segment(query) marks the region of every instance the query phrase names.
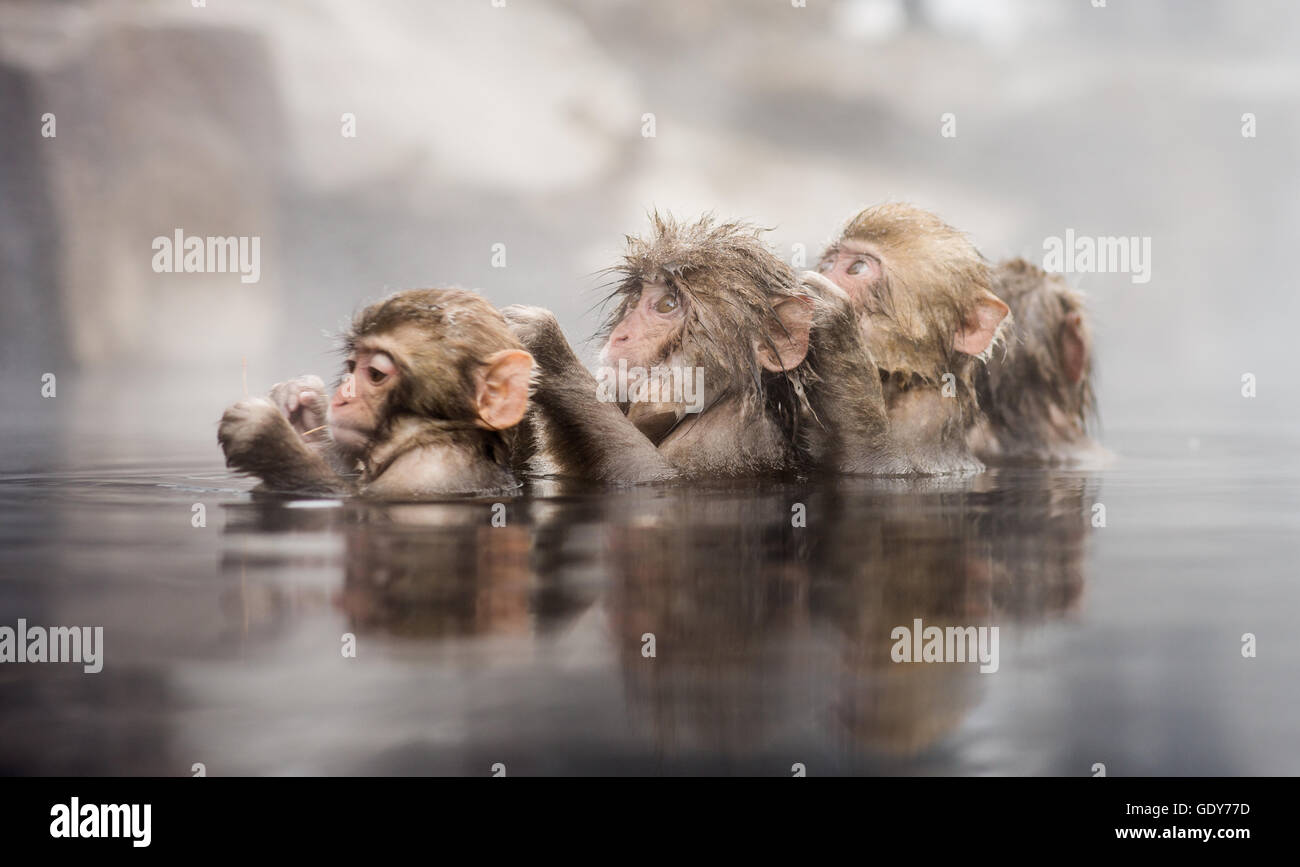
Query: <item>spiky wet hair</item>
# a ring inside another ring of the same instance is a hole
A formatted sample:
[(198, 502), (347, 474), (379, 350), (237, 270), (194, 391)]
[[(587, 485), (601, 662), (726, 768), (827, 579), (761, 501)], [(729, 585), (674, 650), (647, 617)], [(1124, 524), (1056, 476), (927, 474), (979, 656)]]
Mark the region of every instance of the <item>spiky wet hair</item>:
[(510, 330), (500, 312), (475, 292), (462, 289), (416, 289), (397, 292), (357, 313), (343, 341), (343, 351), (350, 356), (367, 339), (379, 341), (401, 373), (401, 382), (390, 398), (389, 407), (434, 420), (473, 421), (478, 413), (470, 397), (476, 393), (475, 375), (490, 355), (501, 350), (524, 348)]
[[(939, 382), (944, 372), (965, 370), (970, 366), (952, 346), (952, 337), (971, 314), (983, 291), (991, 291), (992, 279), (988, 263), (964, 234), (930, 212), (905, 203), (891, 202), (865, 209), (849, 220), (828, 253), (847, 240), (861, 241), (880, 251), (885, 261), (881, 278), (870, 297), (862, 299), (877, 331), (884, 331), (871, 342), (880, 369), (905, 377), (918, 377), (929, 382)], [(924, 362), (928, 358), (940, 359), (937, 364)]]
[(763, 229), (743, 221), (719, 222), (709, 213), (692, 223), (683, 223), (655, 211), (650, 214), (652, 232), (646, 237), (626, 236), (627, 248), (623, 262), (611, 270), (619, 282), (608, 300), (615, 302), (599, 336), (606, 337), (636, 304), (644, 283), (662, 281), (689, 301), (680, 341), (687, 341), (733, 371), (752, 371), (754, 380), (760, 379), (751, 347), (753, 339), (765, 333), (767, 325), (778, 317), (773, 306), (783, 299), (802, 294), (794, 271), (771, 252), (760, 236)]
[(605, 339), (637, 303), (644, 283), (662, 281), (686, 300), (683, 325), (673, 344), (663, 348), (667, 356), (687, 345), (695, 352), (684, 361), (705, 368), (709, 377), (728, 384), (711, 398), (716, 402), (729, 395), (741, 397), (743, 412), (769, 411), (791, 442), (797, 434), (799, 399), (793, 382), (804, 375), (803, 365), (785, 375), (771, 374), (758, 364), (753, 348), (754, 340), (770, 342), (770, 324), (780, 322), (774, 306), (784, 299), (803, 295), (795, 271), (770, 251), (760, 236), (764, 229), (743, 221), (718, 222), (711, 213), (687, 224), (653, 210), (649, 216), (652, 229), (648, 236), (626, 236), (627, 248), (622, 263), (609, 270), (618, 282), (607, 300), (614, 303), (599, 336)]

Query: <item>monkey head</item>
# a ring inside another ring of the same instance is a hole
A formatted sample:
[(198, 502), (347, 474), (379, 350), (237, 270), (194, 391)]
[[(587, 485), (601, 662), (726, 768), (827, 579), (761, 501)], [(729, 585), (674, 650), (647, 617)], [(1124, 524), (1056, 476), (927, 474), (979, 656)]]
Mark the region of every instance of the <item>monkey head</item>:
[(1021, 258), (1000, 263), (995, 272), (997, 294), (1009, 304), (1015, 319), (1014, 340), (1007, 352), (995, 355), (975, 378), (982, 411), (986, 413), (995, 442), (978, 439), (979, 450), (991, 455), (1050, 458), (1086, 444), (1088, 427), (1096, 414), (1096, 402), (1092, 384), (1091, 335), (1086, 319), (1083, 295), (1070, 288), (1062, 276), (1048, 273)]
[(533, 360), (513, 335), (498, 310), (475, 293), (456, 289), (426, 289), (402, 291), (364, 309), (355, 319), (345, 338), (346, 372), (329, 405), (328, 421), (335, 445), (350, 456), (360, 457), (378, 440), (382, 440), (398, 421), (429, 420), (491, 431), (505, 430), (519, 423), (527, 408)]
[(847, 291), (862, 314), (863, 330), (880, 367), (892, 371), (904, 371), (937, 381), (943, 372), (953, 371), (960, 356), (981, 357), (996, 340), (1010, 308), (992, 292), (992, 275), (985, 260), (965, 236), (933, 214), (903, 203), (889, 203), (864, 210), (849, 221), (837, 241), (823, 254), (818, 270)]
[(1083, 296), (1069, 287), (1062, 275), (1048, 273), (1022, 258), (1000, 263), (995, 274), (998, 293), (1012, 309), (1019, 341), (1005, 360), (988, 365), (990, 378), (1001, 379), (1021, 370), (1020, 379), (1027, 379), (1030, 366), (1058, 393), (1076, 397), (1069, 403), (1076, 403), (1081, 391), (1086, 387), (1091, 369), (1091, 335), (1085, 318)]
[[(790, 387), (783, 377), (796, 371), (807, 357), (814, 312), (812, 298), (803, 292), (793, 271), (767, 249), (754, 227), (741, 223), (716, 223), (709, 215), (687, 225), (652, 213), (652, 234), (646, 238), (629, 237), (624, 262), (613, 270), (621, 279), (611, 298), (617, 302), (605, 325), (606, 340), (600, 357), (602, 365), (665, 370), (669, 379), (702, 372), (703, 407), (727, 398), (737, 398), (746, 409), (763, 409)], [(652, 440), (682, 419), (688, 409), (676, 390), (665, 399), (661, 388), (659, 401), (633, 401), (627, 413)]]

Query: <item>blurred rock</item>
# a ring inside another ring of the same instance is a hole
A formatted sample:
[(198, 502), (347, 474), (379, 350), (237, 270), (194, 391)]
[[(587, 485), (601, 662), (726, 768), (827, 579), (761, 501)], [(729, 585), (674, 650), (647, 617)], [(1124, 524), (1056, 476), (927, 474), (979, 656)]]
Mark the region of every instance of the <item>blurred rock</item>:
[[(0, 21), (7, 34), (4, 62), (8, 79), (27, 97), (26, 110), (6, 112), (9, 124), (37, 129), (36, 148), (22, 148), (5, 170), (20, 176), (45, 174), (51, 215), (31, 229), (37, 255), (52, 257), (26, 269), (15, 296), (43, 298), (44, 310), (34, 317), (8, 319), (5, 327), (21, 333), (52, 314), (61, 323), (55, 345), (76, 362), (90, 364), (121, 361), (184, 362), (212, 357), (233, 334), (269, 335), (274, 324), (275, 292), (276, 187), (284, 159), (282, 111), (263, 38), (250, 32), (197, 25), (167, 26), (115, 6), (105, 6), (106, 13), (74, 21), (71, 15), (40, 20), (42, 46), (13, 49), (17, 30), (34, 24), (30, 15)], [(156, 236), (171, 237), (178, 228), (187, 235), (262, 236), (263, 281), (244, 285), (236, 273), (154, 274), (151, 243)], [(40, 117), (47, 112), (56, 117), (55, 137), (39, 138)], [(5, 209), (31, 207), (28, 198), (6, 199)], [(0, 16), (11, 16), (10, 7), (0, 7)]]
[(49, 370), (63, 343), (59, 295), (55, 292), (58, 239), (49, 166), (40, 132), (40, 109), (31, 76), (0, 61), (0, 118), (26, 120), (21, 126), (14, 124), (5, 133), (4, 159), (0, 159), (0, 286), (3, 290), (4, 316), (0, 318), (0, 370), (11, 371), (24, 362), (29, 370)]
[[(84, 363), (215, 363), (233, 371), (242, 355), (259, 376), (289, 330), (299, 345), (320, 339), (319, 323), (280, 316), (320, 304), (312, 269), (325, 255), (334, 271), (347, 246), (319, 241), (342, 231), (359, 250), (359, 269), (375, 276), (326, 293), (351, 299), (327, 315), (332, 326), (388, 278), (367, 255), (390, 241), (370, 234), (450, 220), (464, 233), (468, 207), (499, 196), (555, 195), (574, 188), (592, 188), (624, 162), (623, 150), (641, 124), (630, 86), (572, 15), (551, 7), (439, 7), (403, 2), (364, 8), (348, 2), (179, 4), (103, 2), (50, 5), (0, 2), (0, 115), (15, 133), (3, 175), (6, 291), (14, 312), (4, 327), (9, 347), (24, 345)], [(250, 286), (231, 273), (153, 273), (151, 240), (179, 230), (188, 236), (261, 237), (261, 281)], [(423, 267), (417, 283), (472, 282)], [(332, 224), (322, 237), (305, 236), (303, 228), (319, 224), (319, 208), (327, 208)], [(39, 117), (48, 111), (57, 117), (57, 137), (40, 138)], [(342, 135), (343, 113), (356, 117), (356, 137)], [(385, 216), (372, 230), (362, 221), (378, 208)], [(537, 236), (553, 217), (536, 213)]]

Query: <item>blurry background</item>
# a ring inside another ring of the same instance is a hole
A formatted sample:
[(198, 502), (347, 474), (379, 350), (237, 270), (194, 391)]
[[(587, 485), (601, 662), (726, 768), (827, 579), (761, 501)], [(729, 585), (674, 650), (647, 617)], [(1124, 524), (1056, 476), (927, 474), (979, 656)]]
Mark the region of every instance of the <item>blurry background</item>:
[[(0, 3), (0, 624), (103, 624), (109, 664), (94, 677), (69, 666), (0, 666), (0, 773), (185, 773), (199, 760), (213, 773), (484, 773), (497, 760), (527, 772), (776, 772), (961, 773), (1181, 773), (1296, 773), (1300, 485), (1292, 363), (1300, 126), (1300, 6), (1282, 2), (850, 0), (716, 2), (629, 0), (403, 0), (71, 0)], [(259, 502), (224, 469), (214, 433), (222, 408), (242, 396), (241, 361), (254, 394), (294, 373), (337, 371), (332, 337), (358, 307), (394, 288), (461, 284), (497, 302), (551, 306), (578, 346), (597, 328), (600, 276), (655, 206), (689, 219), (705, 209), (766, 224), (782, 257), (803, 246), (810, 264), (850, 213), (885, 199), (915, 200), (969, 231), (989, 258), (1042, 257), (1045, 236), (1150, 236), (1151, 282), (1135, 285), (1128, 274), (1073, 275), (1092, 300), (1105, 442), (1122, 457), (1104, 473), (991, 471), (976, 477), (922, 482), (853, 478), (785, 485), (679, 486), (512, 500), (508, 527), (487, 527), (482, 501), (400, 507)], [(887, 663), (889, 628), (919, 618), (1006, 626), (1000, 675)], [(243, 285), (238, 274), (154, 274), (151, 241), (175, 233), (261, 237), (261, 282)], [(809, 505), (810, 526), (791, 532), (789, 502)], [(340, 658), (342, 632), (361, 636), (360, 660)], [(664, 639), (652, 665), (640, 653), (647, 630)], [(1259, 659), (1241, 656), (1245, 633), (1259, 634)], [(42, 374), (57, 374), (57, 398), (41, 398)], [(1240, 396), (1245, 372), (1258, 376), (1258, 398)], [(1244, 113), (1257, 116), (1257, 138), (1241, 136)], [(956, 138), (939, 134), (946, 113), (956, 115)]]
[[(1151, 236), (1152, 281), (1135, 285), (1127, 274), (1073, 275), (1093, 301), (1103, 420), (1108, 430), (1157, 424), (1197, 431), (1296, 417), (1288, 365), (1299, 304), (1292, 277), (1300, 199), (1295, 168), (1300, 131), (1300, 9), (1291, 3), (1159, 2), (876, 0), (646, 2), (637, 0), (461, 0), (208, 1), (203, 9), (186, 0), (3, 0), (0, 4), (0, 396), (39, 430), (54, 429), (81, 448), (108, 437), (140, 438), (161, 414), (176, 424), (167, 448), (216, 456), (211, 434), (222, 407), (241, 395), (241, 358), (255, 392), (294, 373), (337, 371), (330, 338), (361, 304), (395, 288), (454, 284), (481, 289), (493, 302), (551, 306), (576, 344), (598, 327), (599, 270), (615, 262), (626, 234), (643, 232), (651, 206), (689, 217), (706, 210), (771, 226), (774, 248), (788, 260), (802, 243), (810, 264), (841, 221), (860, 207), (887, 199), (915, 200), (971, 233), (990, 260), (1021, 254), (1041, 263), (1045, 236)], [(261, 282), (242, 285), (237, 274), (154, 274), (150, 241), (180, 228), (188, 235), (261, 236)], [(40, 375), (49, 370), (94, 416), (39, 398)], [(1256, 401), (1239, 396), (1242, 372), (1260, 378)], [(1257, 115), (1258, 137), (1241, 136), (1243, 113)], [(941, 115), (956, 115), (956, 138), (940, 136)], [(40, 135), (45, 112), (56, 115), (57, 137)], [(343, 113), (355, 114), (356, 138), (341, 135)], [(506, 268), (492, 267), (494, 244), (504, 244)], [(643, 137), (644, 115), (654, 114), (655, 137)], [(0, 467), (29, 459), (9, 453)]]

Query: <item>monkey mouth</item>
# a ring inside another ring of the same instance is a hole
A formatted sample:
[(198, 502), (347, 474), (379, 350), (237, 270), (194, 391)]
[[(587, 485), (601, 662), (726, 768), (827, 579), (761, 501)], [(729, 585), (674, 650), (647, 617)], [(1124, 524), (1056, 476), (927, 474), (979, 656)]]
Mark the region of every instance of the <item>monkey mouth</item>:
[(630, 365), (634, 363), (632, 358), (626, 353), (620, 350), (612, 348), (611, 343), (606, 343), (598, 355), (598, 363), (604, 366), (616, 366), (621, 360)]

